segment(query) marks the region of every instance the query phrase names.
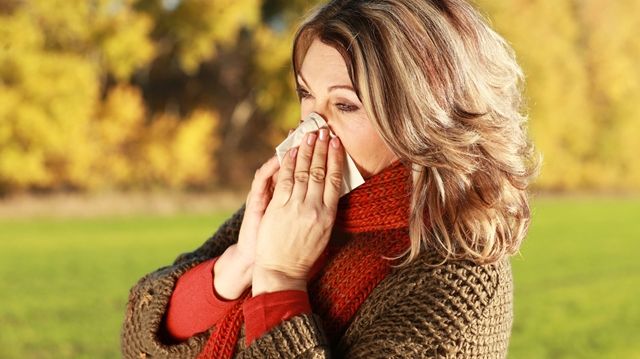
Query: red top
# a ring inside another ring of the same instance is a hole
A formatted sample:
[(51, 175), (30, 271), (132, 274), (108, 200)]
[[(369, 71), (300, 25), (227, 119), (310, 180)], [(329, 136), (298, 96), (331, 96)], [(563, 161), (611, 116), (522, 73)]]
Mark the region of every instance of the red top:
[[(203, 262), (186, 272), (178, 279), (167, 310), (166, 327), (171, 336), (179, 340), (184, 340), (198, 333), (205, 331), (217, 323), (238, 300), (228, 300), (222, 297), (215, 291), (214, 282), (214, 265), (219, 256)], [(245, 326), (245, 336), (247, 347), (254, 340), (270, 330), (281, 322), (302, 313), (312, 313), (307, 292), (300, 290), (282, 290), (284, 291), (268, 292), (249, 298), (242, 304)], [(326, 256), (326, 251), (316, 263), (312, 269), (312, 278), (317, 273), (323, 264)]]

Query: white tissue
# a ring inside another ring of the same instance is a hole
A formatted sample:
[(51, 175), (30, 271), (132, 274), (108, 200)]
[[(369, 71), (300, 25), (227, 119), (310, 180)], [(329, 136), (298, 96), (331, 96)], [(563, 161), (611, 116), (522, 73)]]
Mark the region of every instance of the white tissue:
[[(318, 113), (311, 112), (297, 128), (281, 143), (276, 148), (276, 154), (281, 165), (286, 152), (291, 148), (299, 146), (305, 133), (317, 131), (322, 128), (329, 128), (326, 122)], [(353, 160), (347, 152), (344, 166), (342, 184), (340, 198), (354, 189), (364, 183), (364, 179), (359, 172)], [(330, 137), (333, 138), (337, 136), (330, 130)]]

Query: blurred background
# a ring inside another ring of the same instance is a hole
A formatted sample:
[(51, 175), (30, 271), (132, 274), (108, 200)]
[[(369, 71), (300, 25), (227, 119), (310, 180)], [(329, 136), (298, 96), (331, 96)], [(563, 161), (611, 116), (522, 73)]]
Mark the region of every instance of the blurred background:
[[(196, 249), (244, 201), (254, 171), (273, 154), (274, 148), (297, 123), (299, 115), (290, 61), (293, 30), (315, 0), (0, 0), (0, 358), (119, 358), (119, 332), (129, 288), (143, 275), (172, 262), (179, 253)], [(633, 0), (476, 0), (477, 5), (498, 32), (511, 43), (526, 74), (530, 135), (545, 158), (541, 174), (532, 188), (533, 222), (520, 254), (512, 258), (515, 284), (515, 315), (509, 358), (640, 358), (640, 261), (640, 162), (635, 159), (640, 150), (640, 17), (640, 2)]]

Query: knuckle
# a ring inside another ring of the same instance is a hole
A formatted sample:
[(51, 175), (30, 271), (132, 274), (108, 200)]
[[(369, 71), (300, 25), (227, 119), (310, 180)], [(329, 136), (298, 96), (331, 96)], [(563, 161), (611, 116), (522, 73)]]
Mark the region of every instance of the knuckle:
[(311, 208), (306, 211), (305, 211), (304, 215), (305, 219), (311, 223), (318, 223), (321, 219), (321, 215), (318, 209), (314, 208)]
[(322, 167), (312, 167), (310, 171), (310, 176), (311, 178), (314, 182), (323, 183), (326, 177), (326, 172), (324, 168)]
[(303, 159), (307, 161), (310, 161), (312, 156), (312, 150), (309, 148), (300, 152), (300, 157), (301, 155)]
[(293, 187), (293, 179), (291, 178), (284, 178), (280, 181), (280, 185), (284, 188), (288, 189), (292, 187)]
[(329, 228), (333, 226), (334, 220), (333, 218), (335, 217), (334, 210), (330, 209), (327, 209), (327, 213), (328, 215), (321, 218), (320, 222), (325, 228)]
[(295, 172), (294, 176), (296, 181), (299, 182), (308, 182), (309, 178), (309, 171), (299, 170)]
[(332, 173), (329, 177), (329, 181), (332, 186), (334, 186), (339, 191), (342, 185), (342, 177), (337, 173)]

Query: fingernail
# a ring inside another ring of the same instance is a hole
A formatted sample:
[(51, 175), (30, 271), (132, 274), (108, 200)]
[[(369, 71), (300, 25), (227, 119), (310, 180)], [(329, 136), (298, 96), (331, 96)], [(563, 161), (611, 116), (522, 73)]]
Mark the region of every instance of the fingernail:
[(339, 141), (338, 137), (334, 137), (331, 141), (331, 143), (332, 147), (337, 149), (338, 147), (339, 149), (340, 143), (340, 139)]
[(312, 146), (316, 138), (316, 134), (314, 133), (310, 133), (307, 138), (307, 144)]
[(322, 141), (326, 140), (327, 136), (327, 130), (325, 129), (321, 129), (319, 132), (319, 140)]
[(294, 147), (294, 148), (290, 150), (290, 156), (291, 158), (295, 158), (295, 157), (297, 153), (298, 148), (296, 147)]

